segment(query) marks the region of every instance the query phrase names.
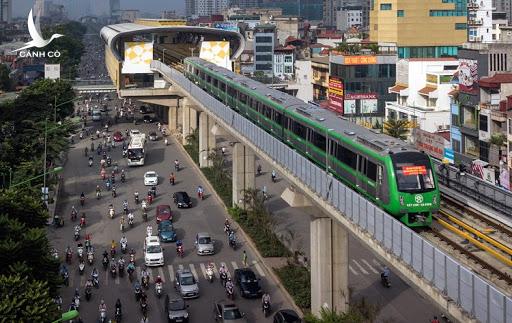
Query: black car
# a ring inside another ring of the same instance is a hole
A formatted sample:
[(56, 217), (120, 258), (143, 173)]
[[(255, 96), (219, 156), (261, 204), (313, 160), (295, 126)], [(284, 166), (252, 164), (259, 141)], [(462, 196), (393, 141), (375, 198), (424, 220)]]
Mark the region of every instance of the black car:
[(216, 322), (227, 323), (246, 323), (248, 322), (246, 318), (244, 313), (240, 312), (239, 308), (234, 304), (230, 302), (224, 301), (226, 300), (222, 300), (214, 303), (214, 317)]
[(192, 207), (192, 203), (190, 199), (190, 198), (186, 192), (181, 191), (179, 192), (175, 192), (173, 195), (173, 199), (178, 208), (188, 208)]
[(153, 122), (153, 118), (149, 115), (144, 115), (143, 118), (143, 122), (145, 123), (149, 123)]
[(167, 294), (165, 304), (165, 311), (167, 314), (169, 323), (184, 322), (189, 322), (189, 314), (187, 309), (189, 306), (185, 304), (185, 302), (182, 298), (170, 299)]
[(235, 284), (238, 286), (241, 296), (247, 298), (257, 298), (262, 296), (262, 290), (260, 284), (260, 279), (256, 277), (255, 273), (251, 269), (247, 268), (240, 269), (236, 269), (234, 273)]
[(144, 114), (149, 113), (151, 112), (148, 106), (144, 106), (144, 105), (139, 108), (139, 113)]
[(274, 317), (273, 323), (301, 323), (302, 321), (299, 316), (295, 311), (288, 309), (277, 311)]

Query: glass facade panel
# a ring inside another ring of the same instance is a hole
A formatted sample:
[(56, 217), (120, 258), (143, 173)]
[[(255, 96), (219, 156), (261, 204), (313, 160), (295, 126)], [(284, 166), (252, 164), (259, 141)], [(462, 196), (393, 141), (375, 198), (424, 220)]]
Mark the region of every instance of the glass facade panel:
[(403, 17), (405, 16), (404, 11), (405, 10), (397, 10), (397, 17)]
[(380, 10), (391, 10), (392, 8), (392, 4), (390, 3), (383, 3), (381, 4), (380, 5)]

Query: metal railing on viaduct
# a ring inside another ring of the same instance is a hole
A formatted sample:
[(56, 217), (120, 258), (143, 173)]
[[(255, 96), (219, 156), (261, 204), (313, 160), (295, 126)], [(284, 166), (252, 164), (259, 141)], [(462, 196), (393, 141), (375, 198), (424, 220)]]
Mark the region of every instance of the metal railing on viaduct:
[(512, 323), (512, 299), (413, 231), (371, 203), (282, 142), (272, 136), (201, 89), (178, 71), (157, 61), (153, 61), (150, 68), (178, 86), (203, 105), (207, 112), (215, 116), (246, 140), (259, 150), (264, 152), (284, 169), (304, 183), (326, 207), (354, 224), (371, 239), (367, 244), (383, 248), (402, 262), (403, 268), (409, 268), (417, 275), (410, 280), (422, 280), (435, 288), (446, 298), (450, 300), (471, 316), (482, 322), (505, 323)]

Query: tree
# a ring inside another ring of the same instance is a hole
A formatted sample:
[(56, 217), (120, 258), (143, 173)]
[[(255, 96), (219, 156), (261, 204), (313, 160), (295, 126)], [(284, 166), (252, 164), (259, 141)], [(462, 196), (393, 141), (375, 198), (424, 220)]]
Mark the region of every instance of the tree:
[(9, 76), (10, 72), (9, 68), (4, 64), (0, 64), (0, 90), (6, 91), (10, 91), (12, 87), (12, 82)]
[(406, 119), (401, 119), (397, 120), (389, 118), (385, 123), (384, 121), (384, 132), (390, 136), (404, 140), (408, 137), (405, 135), (409, 132), (408, 126), (408, 120)]
[(40, 197), (40, 194), (33, 189), (27, 191), (23, 191), (20, 189), (11, 189), (0, 192), (0, 214), (7, 214), (11, 219), (15, 219), (28, 228), (44, 228), (48, 220), (48, 213)]
[(502, 147), (506, 145), (507, 139), (505, 134), (503, 133), (494, 133), (493, 135), (492, 133), (490, 140), (490, 144), (494, 145), (498, 147), (499, 157), (500, 162), (502, 159)]
[(0, 304), (1, 322), (47, 322), (58, 318), (57, 307), (50, 295), (47, 282), (34, 280), (26, 276), (24, 277), (18, 274), (14, 275), (0, 275)]

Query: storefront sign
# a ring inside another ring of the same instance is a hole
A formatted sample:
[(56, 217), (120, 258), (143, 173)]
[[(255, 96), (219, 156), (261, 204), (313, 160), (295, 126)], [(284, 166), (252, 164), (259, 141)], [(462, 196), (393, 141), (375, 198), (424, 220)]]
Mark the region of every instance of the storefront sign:
[(376, 93), (347, 93), (345, 96), (346, 99), (355, 100), (377, 99), (378, 98), (378, 94)]
[(377, 64), (377, 56), (344, 56), (344, 65), (360, 65)]
[(450, 146), (449, 142), (441, 136), (436, 134), (425, 131), (418, 128), (413, 128), (413, 136), (415, 147), (419, 150), (423, 150), (428, 154), (434, 157), (439, 159), (443, 159), (445, 151), (444, 150), (445, 148), (449, 148)]
[(329, 109), (330, 109), (338, 113), (343, 113), (344, 88), (342, 80), (340, 78), (331, 76), (329, 79), (328, 95), (329, 101)]

